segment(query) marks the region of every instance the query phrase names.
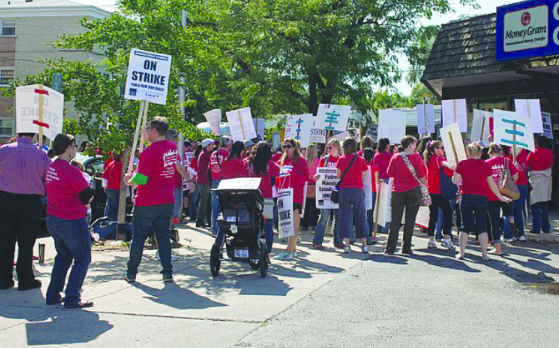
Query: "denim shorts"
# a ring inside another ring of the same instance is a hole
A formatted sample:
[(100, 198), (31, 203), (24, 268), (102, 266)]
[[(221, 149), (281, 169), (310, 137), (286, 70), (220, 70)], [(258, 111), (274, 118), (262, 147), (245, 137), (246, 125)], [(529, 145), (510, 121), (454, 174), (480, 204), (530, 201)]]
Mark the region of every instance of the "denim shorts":
[(487, 232), (487, 224), (486, 224), (488, 213), (488, 200), (486, 196), (470, 194), (462, 194), (460, 201), (460, 209), (462, 216), (463, 232), (470, 233), (475, 233), (476, 235)]

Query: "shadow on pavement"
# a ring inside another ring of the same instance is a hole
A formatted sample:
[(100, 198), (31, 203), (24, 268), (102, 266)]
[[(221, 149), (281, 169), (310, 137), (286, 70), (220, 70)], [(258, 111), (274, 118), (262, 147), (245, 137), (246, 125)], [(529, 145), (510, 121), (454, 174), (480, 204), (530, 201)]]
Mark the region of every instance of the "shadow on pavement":
[(165, 283), (164, 288), (160, 289), (150, 287), (144, 284), (134, 283), (131, 285), (145, 292), (148, 296), (144, 297), (156, 303), (171, 307), (178, 309), (201, 309), (214, 307), (227, 306), (225, 305), (196, 294), (189, 290), (175, 283)]

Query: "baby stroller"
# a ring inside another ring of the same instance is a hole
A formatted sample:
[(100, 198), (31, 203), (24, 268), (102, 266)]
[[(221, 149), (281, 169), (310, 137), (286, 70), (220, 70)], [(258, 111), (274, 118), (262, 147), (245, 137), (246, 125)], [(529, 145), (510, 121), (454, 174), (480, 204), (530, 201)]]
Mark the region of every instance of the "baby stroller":
[(210, 265), (212, 276), (217, 277), (219, 273), (221, 262), (225, 260), (223, 256), (223, 246), (224, 244), (227, 256), (231, 261), (238, 261), (248, 263), (254, 271), (259, 269), (262, 277), (267, 276), (268, 266), (268, 251), (265, 242), (261, 240), (265, 237), (263, 212), (264, 200), (259, 189), (260, 178), (242, 178), (222, 180), (216, 190), (219, 203), (219, 210), (217, 222), (221, 230), (218, 234), (211, 250), (210, 259)]

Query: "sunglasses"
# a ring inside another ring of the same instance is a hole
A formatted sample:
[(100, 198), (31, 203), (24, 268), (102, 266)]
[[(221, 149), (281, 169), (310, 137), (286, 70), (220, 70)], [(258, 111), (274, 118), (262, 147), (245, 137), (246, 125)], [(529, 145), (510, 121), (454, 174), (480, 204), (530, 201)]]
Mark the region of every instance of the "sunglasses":
[(286, 149), (291, 149), (292, 147), (292, 145), (283, 145), (283, 148)]
[(335, 148), (336, 147), (330, 146), (328, 146), (327, 149), (330, 150)]

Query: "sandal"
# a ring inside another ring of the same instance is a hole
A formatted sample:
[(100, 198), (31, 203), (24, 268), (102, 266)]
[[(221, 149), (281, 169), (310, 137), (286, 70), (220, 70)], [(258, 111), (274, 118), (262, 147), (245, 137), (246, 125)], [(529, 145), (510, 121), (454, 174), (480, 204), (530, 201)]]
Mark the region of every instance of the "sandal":
[(93, 302), (90, 301), (86, 302), (80, 302), (82, 301), (75, 303), (65, 303), (64, 306), (67, 309), (75, 309), (88, 308), (93, 307)]

